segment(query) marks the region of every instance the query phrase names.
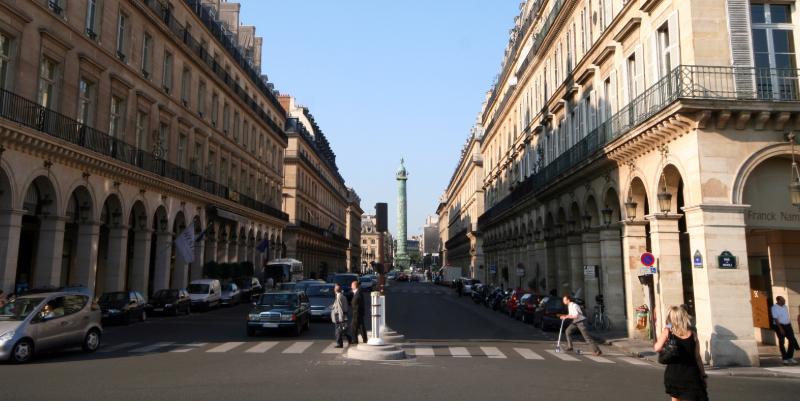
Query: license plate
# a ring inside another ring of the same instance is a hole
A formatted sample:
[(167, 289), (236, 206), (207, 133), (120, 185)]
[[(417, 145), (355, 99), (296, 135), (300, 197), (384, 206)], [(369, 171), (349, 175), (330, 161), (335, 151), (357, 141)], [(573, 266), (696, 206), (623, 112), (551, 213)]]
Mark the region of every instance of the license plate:
[(318, 316), (322, 315), (322, 311), (311, 311), (311, 314), (314, 316)]
[(164, 310), (164, 308), (154, 308), (153, 310), (156, 312), (160, 312)]
[(278, 326), (278, 324), (276, 323), (263, 323), (262, 326), (264, 328), (277, 328)]

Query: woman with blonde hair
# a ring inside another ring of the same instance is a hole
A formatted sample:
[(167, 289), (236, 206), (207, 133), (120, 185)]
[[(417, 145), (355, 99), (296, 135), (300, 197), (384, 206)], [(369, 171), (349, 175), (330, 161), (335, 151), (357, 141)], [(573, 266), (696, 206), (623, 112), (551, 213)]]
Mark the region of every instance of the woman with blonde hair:
[(672, 342), (677, 350), (667, 365), (664, 376), (665, 392), (671, 396), (671, 401), (708, 401), (706, 386), (706, 377), (703, 364), (700, 356), (699, 343), (697, 336), (691, 325), (690, 317), (686, 310), (683, 306), (671, 306), (668, 311), (666, 318), (666, 327), (662, 330), (654, 347), (655, 352), (660, 353), (668, 342)]

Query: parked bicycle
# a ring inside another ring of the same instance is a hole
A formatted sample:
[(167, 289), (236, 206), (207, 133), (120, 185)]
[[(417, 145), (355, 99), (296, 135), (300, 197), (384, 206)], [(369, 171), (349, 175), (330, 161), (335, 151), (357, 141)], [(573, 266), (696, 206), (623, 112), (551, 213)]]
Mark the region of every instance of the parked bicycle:
[(603, 295), (601, 294), (595, 297), (596, 302), (592, 318), (590, 322), (592, 327), (596, 331), (607, 331), (612, 328), (612, 324), (607, 315), (605, 311)]

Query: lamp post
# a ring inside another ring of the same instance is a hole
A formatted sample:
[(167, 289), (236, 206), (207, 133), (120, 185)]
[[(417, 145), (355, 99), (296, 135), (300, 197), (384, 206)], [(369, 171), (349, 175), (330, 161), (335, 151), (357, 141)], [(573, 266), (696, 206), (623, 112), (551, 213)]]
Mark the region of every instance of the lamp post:
[(591, 223), (592, 217), (587, 211), (582, 217), (583, 223), (583, 227), (584, 231), (589, 231), (591, 228)]
[(605, 227), (609, 227), (611, 223), (612, 213), (613, 215), (613, 210), (607, 206), (601, 211), (601, 213), (603, 217), (603, 222), (605, 226)]
[(625, 202), (626, 214), (627, 219), (631, 222), (635, 220), (637, 211), (637, 206), (638, 206), (637, 202), (634, 202), (632, 198), (629, 196), (627, 201)]

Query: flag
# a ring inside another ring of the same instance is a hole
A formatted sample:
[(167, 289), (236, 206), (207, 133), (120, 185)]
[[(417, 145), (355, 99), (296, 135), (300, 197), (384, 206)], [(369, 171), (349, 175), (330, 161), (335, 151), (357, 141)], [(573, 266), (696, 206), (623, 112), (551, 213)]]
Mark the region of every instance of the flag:
[(201, 241), (205, 236), (210, 227), (210, 223), (195, 239), (195, 242)]
[(264, 253), (267, 251), (269, 244), (268, 245), (268, 241), (265, 237), (256, 247), (256, 248), (259, 252)]
[(194, 221), (189, 225), (188, 225), (175, 241), (176, 252), (185, 263), (192, 263), (194, 259), (195, 231), (195, 225)]

